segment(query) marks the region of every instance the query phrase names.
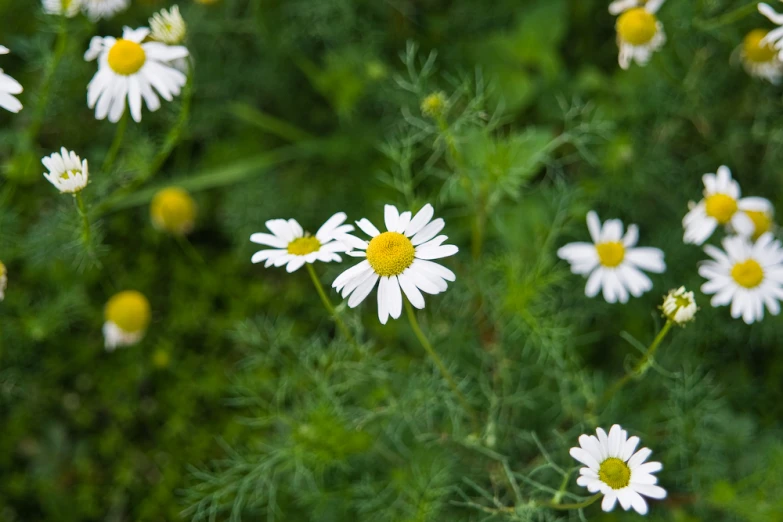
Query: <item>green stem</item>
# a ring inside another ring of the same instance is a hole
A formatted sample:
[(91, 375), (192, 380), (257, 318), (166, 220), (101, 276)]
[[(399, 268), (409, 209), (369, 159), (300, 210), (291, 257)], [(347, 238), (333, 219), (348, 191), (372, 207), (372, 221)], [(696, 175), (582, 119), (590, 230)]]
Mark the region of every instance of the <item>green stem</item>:
[(82, 219), (82, 241), (89, 251), (92, 252), (91, 243), (91, 231), (88, 214), (81, 191), (74, 194), (74, 200), (76, 205), (77, 211)]
[(329, 313), (334, 319), (337, 325), (347, 340), (355, 344), (354, 338), (346, 325), (339, 316), (336, 310), (325, 291), (311, 263), (305, 263), (305, 265), (316, 289), (325, 307)]
[(126, 109), (116, 127), (113, 141), (104, 161), (102, 167), (102, 171), (104, 174), (108, 174), (116, 159), (118, 153), (121, 146), (127, 125), (128, 116), (128, 112)]
[(458, 387), (456, 381), (432, 346), (431, 344), (420, 328), (415, 312), (412, 306), (408, 301), (403, 299), (410, 324), (416, 336), (420, 343), (439, 370), (441, 374), (446, 380), (452, 390), (467, 413), (469, 413), (474, 423), (474, 428), (478, 427), (478, 419), (473, 409)]
[(705, 31), (713, 30), (738, 21), (748, 16), (757, 12), (758, 1), (750, 4), (747, 4), (721, 16), (707, 20), (694, 19), (694, 26), (699, 29)]
[(551, 502), (547, 503), (541, 503), (542, 506), (557, 510), (575, 510), (582, 509), (589, 506), (597, 501), (603, 495), (600, 493), (598, 493), (581, 502), (577, 503), (561, 504), (556, 504)]
[(653, 358), (658, 348), (662, 341), (668, 333), (674, 323), (668, 319), (665, 325), (664, 325), (648, 348), (644, 355), (631, 371), (627, 373), (610, 388), (603, 396), (601, 402), (606, 403), (610, 399), (632, 379), (643, 376), (652, 364)]
[(565, 473), (559, 489), (552, 497), (551, 504), (555, 504), (559, 505), (562, 498), (568, 485), (568, 483), (572, 473), (570, 470), (569, 472)]
[(41, 86), (38, 103), (33, 119), (28, 128), (28, 137), (31, 144), (35, 142), (43, 122), (56, 71), (66, 50), (68, 33), (67, 28), (67, 18), (61, 15), (53, 55), (47, 64)]

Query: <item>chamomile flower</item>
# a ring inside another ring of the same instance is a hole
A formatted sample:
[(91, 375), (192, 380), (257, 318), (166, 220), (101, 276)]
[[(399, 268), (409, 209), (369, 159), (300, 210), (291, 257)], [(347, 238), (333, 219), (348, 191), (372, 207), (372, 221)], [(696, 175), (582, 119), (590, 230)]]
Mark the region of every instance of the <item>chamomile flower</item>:
[(744, 212), (747, 216), (752, 221), (754, 229), (751, 235), (751, 239), (756, 240), (763, 234), (776, 229), (777, 227), (774, 221), (774, 209), (770, 202), (768, 208), (764, 210), (749, 210)]
[(704, 247), (705, 252), (714, 259), (702, 263), (699, 269), (699, 274), (709, 280), (700, 287), (705, 294), (714, 294), (710, 304), (715, 307), (731, 304), (731, 317), (736, 318), (742, 317), (745, 323), (750, 324), (763, 319), (765, 307), (774, 316), (780, 312), (779, 300), (783, 300), (783, 250), (780, 243), (769, 233), (765, 233), (754, 243), (742, 236), (733, 236), (725, 238), (722, 243), (724, 250), (708, 245)]
[[(23, 92), (23, 87), (12, 77), (4, 73), (0, 67), (0, 107), (17, 114), (23, 107), (20, 101), (14, 96)], [(10, 51), (7, 47), (0, 45), (0, 55), (9, 53)]]
[(685, 286), (679, 288), (671, 291), (665, 296), (664, 301), (661, 307), (663, 314), (667, 319), (681, 326), (693, 320), (698, 309), (695, 300), (693, 291), (686, 291)]
[(390, 315), (394, 320), (401, 316), (403, 292), (414, 307), (421, 309), (425, 307), (423, 292), (434, 295), (447, 290), (447, 281), (454, 281), (456, 277), (452, 271), (430, 260), (452, 256), (458, 252), (457, 246), (443, 244), (448, 238), (444, 235), (435, 236), (446, 226), (442, 218), (432, 220), (435, 209), (428, 203), (414, 217), (410, 211), (400, 213), (394, 205), (385, 205), (384, 219), (387, 231), (382, 233), (366, 218), (357, 222), (358, 227), (372, 238), (369, 242), (350, 235), (345, 235), (339, 238), (353, 249), (348, 255), (367, 258), (338, 276), (332, 286), (341, 293), (343, 298), (349, 297), (347, 306), (354, 308), (360, 304), (378, 283), (378, 315), (381, 323), (385, 325)]
[(62, 193), (75, 194), (85, 188), (89, 179), (88, 165), (87, 160), (83, 160), (74, 152), (62, 147), (60, 153), (54, 153), (42, 159), (42, 164), (48, 169), (49, 173), (44, 173), (44, 177)]
[(149, 34), (149, 28), (140, 28), (135, 30), (125, 27), (122, 38), (116, 39), (112, 37), (93, 37), (88, 50), (85, 54), (85, 59), (91, 61), (97, 58), (99, 62), (98, 70), (88, 86), (88, 106), (95, 109), (96, 119), (101, 120), (107, 117), (112, 122), (117, 122), (124, 113), (127, 101), (132, 117), (137, 122), (141, 121), (142, 98), (150, 111), (156, 111), (160, 106), (159, 95), (169, 102), (179, 94), (186, 81), (186, 75), (170, 65), (170, 62), (187, 57), (189, 52), (184, 46), (171, 46), (158, 42), (143, 42)]
[(103, 327), (106, 351), (113, 351), (116, 347), (133, 345), (141, 341), (145, 334), (151, 318), (150, 304), (144, 295), (137, 291), (127, 290), (114, 295), (107, 303), (104, 310), (105, 320)]
[(638, 240), (638, 227), (630, 224), (624, 236), (622, 221), (615, 219), (606, 221), (602, 226), (598, 216), (593, 210), (587, 214), (587, 224), (593, 243), (581, 242), (570, 243), (560, 248), (557, 253), (560, 258), (570, 262), (572, 273), (588, 276), (585, 293), (589, 297), (595, 297), (601, 289), (604, 299), (610, 303), (619, 302), (624, 303), (628, 301), (629, 294), (637, 298), (652, 288), (652, 281), (641, 270), (660, 274), (665, 271), (664, 254), (660, 249), (649, 247), (635, 247)]
[(169, 10), (163, 9), (159, 12), (154, 14), (149, 20), (149, 26), (151, 30), (150, 37), (154, 40), (170, 45), (178, 45), (184, 42), (186, 34), (186, 24), (180, 13), (178, 6), (176, 5)]
[(712, 234), (720, 224), (729, 227), (738, 234), (749, 236), (754, 232), (754, 225), (752, 219), (747, 215), (748, 211), (770, 212), (772, 206), (768, 200), (756, 197), (740, 198), (740, 188), (738, 183), (732, 179), (730, 170), (725, 166), (720, 166), (717, 170), (717, 174), (708, 173), (702, 176), (704, 187), (704, 199), (692, 207), (682, 221), (684, 229), (684, 242), (699, 245), (703, 244)]
[(765, 39), (768, 33), (765, 29), (754, 29), (746, 35), (740, 48), (739, 54), (743, 67), (749, 75), (766, 80), (773, 84), (778, 84), (783, 76), (783, 64), (778, 57), (778, 53)]
[(769, 44), (776, 49), (780, 50), (783, 46), (783, 14), (777, 13), (772, 7), (765, 3), (759, 3), (757, 7), (759, 12), (767, 18), (773, 23), (779, 26), (765, 35), (762, 43)]
[(609, 5), (609, 12), (614, 15), (619, 15), (616, 22), (617, 40), (619, 51), (618, 61), (621, 68), (628, 69), (633, 60), (639, 65), (644, 66), (650, 60), (652, 53), (660, 49), (666, 40), (662, 23), (657, 19), (656, 14), (664, 0), (616, 0)]
[(652, 474), (664, 468), (660, 462), (645, 462), (652, 452), (648, 447), (635, 451), (641, 439), (635, 436), (628, 437), (627, 432), (615, 423), (607, 434), (602, 428), (597, 428), (596, 435), (582, 435), (578, 438), (580, 446), (571, 448), (570, 455), (575, 459), (586, 466), (580, 469), (580, 476), (577, 480), (577, 484), (587, 488), (590, 493), (603, 493), (602, 508), (605, 512), (612, 511), (618, 501), (623, 509), (627, 511), (632, 508), (639, 514), (644, 515), (648, 512), (648, 505), (644, 498), (662, 499), (666, 497), (666, 491), (657, 484), (657, 477)]
[(196, 206), (195, 202), (188, 192), (178, 187), (168, 187), (157, 192), (154, 196), (150, 206), (150, 217), (155, 228), (176, 235), (186, 235), (194, 229), (196, 214)]
[(342, 257), (338, 253), (347, 251), (348, 247), (340, 241), (335, 240), (336, 237), (354, 231), (354, 226), (343, 224), (347, 217), (345, 213), (339, 212), (329, 218), (318, 230), (314, 236), (307, 234), (295, 219), (274, 219), (266, 222), (266, 227), (273, 234), (261, 233), (251, 234), (250, 241), (255, 243), (274, 247), (256, 252), (251, 259), (252, 263), (265, 262), (265, 267), (274, 266), (279, 267), (285, 265), (287, 272), (291, 273), (302, 267), (305, 263), (341, 261)]
[(52, 15), (57, 15), (72, 18), (78, 14), (82, 5), (82, 0), (43, 0), (43, 9), (45, 13)]
[(0, 261), (0, 301), (4, 300), (4, 293), (7, 287), (7, 270), (4, 264)]
[(82, 0), (82, 8), (85, 13), (91, 20), (96, 21), (103, 19), (107, 19), (112, 17), (118, 13), (127, 9), (130, 4), (130, 0)]

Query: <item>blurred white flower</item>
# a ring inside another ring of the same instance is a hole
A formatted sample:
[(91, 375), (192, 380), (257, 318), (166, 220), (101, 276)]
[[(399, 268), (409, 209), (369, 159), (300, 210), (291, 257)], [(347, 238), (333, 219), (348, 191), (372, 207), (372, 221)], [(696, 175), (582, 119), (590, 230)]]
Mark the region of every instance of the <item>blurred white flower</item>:
[(184, 42), (186, 34), (186, 24), (180, 13), (178, 6), (176, 5), (169, 10), (163, 9), (159, 12), (154, 14), (149, 20), (149, 25), (151, 30), (150, 37), (154, 40), (171, 45), (177, 45)]
[(717, 170), (717, 174), (708, 173), (702, 176), (704, 187), (704, 199), (692, 207), (682, 221), (685, 230), (683, 239), (685, 243), (701, 245), (708, 239), (719, 225), (730, 226), (732, 230), (741, 235), (749, 236), (753, 234), (755, 227), (753, 222), (746, 212), (751, 211), (769, 212), (771, 208), (770, 202), (764, 198), (754, 197), (740, 198), (741, 194), (739, 184), (732, 178), (730, 170), (725, 166), (720, 166)]
[(48, 169), (49, 173), (44, 173), (44, 177), (62, 193), (67, 193), (74, 194), (84, 189), (88, 182), (89, 177), (87, 160), (81, 160), (79, 156), (74, 152), (62, 147), (60, 153), (54, 153), (42, 159), (42, 164)]
[(616, 22), (617, 42), (619, 49), (618, 61), (621, 68), (628, 69), (632, 61), (642, 66), (646, 65), (650, 59), (652, 54), (663, 46), (666, 40), (663, 25), (655, 15), (662, 4), (664, 0), (616, 0), (609, 5), (609, 12), (614, 15), (619, 15)]
[(80, 11), (82, 0), (43, 0), (43, 9), (46, 14), (64, 16), (71, 18), (77, 15)]
[(390, 315), (394, 319), (400, 318), (402, 307), (402, 291), (414, 307), (421, 309), (426, 305), (421, 292), (435, 295), (447, 290), (447, 281), (454, 281), (456, 277), (452, 271), (429, 260), (449, 257), (459, 252), (456, 246), (443, 244), (448, 238), (444, 235), (436, 236), (446, 224), (442, 218), (432, 220), (435, 209), (428, 203), (414, 217), (410, 211), (400, 213), (394, 205), (385, 205), (385, 223), (387, 231), (382, 233), (366, 218), (357, 222), (358, 227), (372, 238), (369, 242), (350, 235), (343, 235), (339, 239), (354, 249), (347, 254), (356, 257), (367, 257), (362, 262), (347, 270), (337, 277), (332, 286), (345, 298), (349, 296), (348, 306), (354, 308), (364, 300), (378, 283), (378, 315), (381, 323), (385, 325)]
[(560, 248), (557, 253), (558, 257), (569, 262), (573, 273), (588, 276), (585, 292), (588, 297), (595, 297), (601, 289), (604, 299), (610, 303), (619, 302), (624, 303), (628, 301), (629, 294), (637, 298), (652, 288), (652, 281), (641, 270), (660, 274), (665, 271), (664, 253), (659, 249), (650, 247), (635, 247), (638, 240), (638, 227), (630, 224), (624, 236), (622, 221), (615, 219), (606, 221), (602, 226), (598, 216), (593, 210), (587, 213), (587, 224), (593, 243), (581, 242), (570, 243)]
[(765, 3), (759, 3), (757, 6), (759, 12), (773, 23), (780, 26), (767, 33), (761, 42), (763, 44), (770, 44), (776, 49), (781, 50), (783, 47), (783, 14), (777, 13), (772, 7)]
[(687, 291), (684, 286), (675, 290), (671, 290), (665, 297), (661, 308), (665, 317), (669, 320), (679, 325), (683, 325), (693, 320), (698, 309), (693, 292)]
[(587, 488), (590, 493), (603, 493), (602, 509), (606, 512), (612, 511), (618, 501), (623, 509), (627, 511), (632, 508), (639, 514), (644, 515), (649, 511), (644, 497), (662, 499), (666, 497), (666, 491), (657, 485), (657, 477), (652, 474), (664, 468), (660, 462), (645, 462), (652, 452), (648, 447), (635, 451), (640, 439), (635, 436), (629, 438), (626, 431), (616, 424), (611, 427), (608, 435), (601, 427), (596, 429), (597, 436), (584, 434), (579, 437), (579, 447), (570, 448), (570, 456), (586, 466), (580, 469), (580, 476), (577, 480), (577, 484)]
[(126, 290), (118, 293), (111, 297), (107, 303), (104, 310), (105, 318), (103, 329), (106, 351), (113, 351), (116, 347), (133, 345), (141, 341), (145, 334), (151, 318), (151, 312), (149, 303), (146, 297), (138, 291), (132, 290)]
[(342, 257), (338, 253), (348, 251), (347, 246), (336, 239), (336, 237), (354, 230), (354, 226), (343, 224), (347, 217), (345, 213), (339, 212), (330, 217), (319, 229), (314, 236), (306, 234), (300, 224), (294, 219), (275, 219), (267, 221), (266, 226), (273, 234), (257, 233), (251, 235), (250, 240), (255, 243), (273, 247), (255, 253), (251, 259), (251, 263), (258, 263), (265, 260), (265, 267), (286, 265), (286, 270), (290, 273), (302, 267), (305, 263), (341, 261)]
[[(22, 93), (23, 91), (22, 85), (10, 76), (4, 73), (2, 69), (0, 69), (0, 107), (17, 114), (23, 107), (17, 98), (13, 96)], [(0, 55), (9, 53), (10, 51), (7, 47), (0, 45)]]
[(130, 4), (130, 0), (81, 0), (83, 10), (91, 20), (96, 21), (103, 19), (107, 19), (112, 17), (116, 14), (128, 8)]
[(701, 290), (706, 294), (715, 294), (711, 300), (711, 306), (716, 307), (731, 304), (731, 317), (736, 318), (742, 317), (745, 323), (750, 324), (763, 319), (765, 307), (774, 316), (780, 312), (779, 300), (783, 300), (783, 250), (780, 243), (769, 233), (765, 233), (753, 244), (747, 237), (733, 236), (724, 239), (722, 243), (724, 250), (708, 245), (704, 247), (705, 252), (714, 259), (701, 263), (698, 273), (708, 281), (702, 285)]
[(743, 67), (749, 75), (766, 80), (773, 84), (779, 84), (783, 74), (783, 66), (776, 50), (765, 39), (768, 33), (765, 29), (754, 29), (745, 36), (739, 50), (739, 54)]
[(127, 100), (131, 115), (136, 122), (141, 121), (142, 98), (150, 111), (156, 111), (160, 106), (159, 95), (169, 102), (179, 94), (186, 81), (186, 75), (170, 66), (169, 62), (188, 56), (188, 50), (182, 46), (171, 46), (158, 42), (148, 42), (142, 43), (149, 34), (149, 28), (140, 28), (135, 30), (125, 27), (122, 38), (118, 39), (111, 37), (93, 37), (84, 58), (89, 61), (98, 59), (99, 65), (98, 70), (88, 86), (88, 106), (96, 110), (96, 119), (101, 120), (107, 117), (112, 122), (118, 122), (124, 112)]

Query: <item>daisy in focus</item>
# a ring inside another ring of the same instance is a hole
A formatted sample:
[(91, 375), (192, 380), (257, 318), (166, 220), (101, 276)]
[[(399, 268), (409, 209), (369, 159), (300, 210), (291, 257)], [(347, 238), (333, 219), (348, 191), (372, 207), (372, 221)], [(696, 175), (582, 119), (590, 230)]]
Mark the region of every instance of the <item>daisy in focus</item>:
[(156, 193), (150, 205), (150, 215), (154, 228), (175, 235), (186, 235), (193, 230), (197, 211), (195, 202), (188, 192), (178, 187), (169, 187), (161, 190)]
[(720, 166), (717, 170), (717, 174), (708, 173), (702, 176), (704, 187), (704, 199), (692, 207), (683, 219), (684, 235), (683, 242), (699, 245), (703, 244), (713, 233), (719, 225), (727, 226), (736, 233), (747, 236), (752, 235), (756, 226), (746, 212), (752, 211), (766, 213), (771, 212), (771, 205), (768, 200), (756, 197), (740, 198), (741, 194), (739, 184), (732, 178), (730, 170), (725, 166)]
[(671, 290), (665, 297), (661, 309), (663, 314), (668, 320), (682, 326), (693, 320), (698, 309), (695, 300), (694, 293), (686, 290), (684, 286), (675, 290)]
[(663, 252), (659, 249), (650, 247), (635, 247), (638, 240), (638, 227), (632, 224), (628, 226), (627, 232), (623, 236), (623, 223), (616, 219), (606, 221), (602, 226), (598, 216), (593, 210), (587, 213), (587, 224), (593, 243), (581, 242), (570, 243), (560, 248), (557, 253), (558, 257), (569, 262), (573, 273), (588, 276), (585, 293), (589, 297), (595, 297), (601, 289), (607, 303), (628, 302), (629, 294), (637, 298), (652, 288), (652, 281), (642, 272), (663, 273), (666, 268)]
[(180, 13), (178, 6), (176, 5), (169, 10), (163, 9), (159, 12), (154, 14), (149, 20), (150, 33), (150, 37), (154, 40), (170, 45), (178, 45), (184, 42), (186, 35), (186, 24)]
[(88, 86), (88, 106), (95, 109), (96, 119), (101, 120), (107, 118), (114, 123), (120, 120), (125, 110), (127, 100), (131, 115), (136, 122), (141, 122), (142, 98), (150, 111), (156, 111), (160, 106), (159, 95), (169, 102), (179, 94), (186, 81), (186, 75), (170, 65), (170, 62), (188, 57), (188, 50), (182, 46), (172, 46), (157, 42), (143, 42), (150, 32), (148, 28), (131, 29), (125, 26), (122, 38), (116, 39), (112, 37), (93, 37), (84, 56), (87, 61), (98, 59), (98, 70)]
[(616, 23), (617, 39), (619, 50), (618, 62), (622, 69), (628, 69), (633, 61), (642, 67), (648, 63), (653, 53), (661, 48), (665, 42), (666, 38), (662, 24), (655, 15), (665, 0), (616, 0), (610, 4), (609, 9), (610, 14), (618, 16)]
[(80, 11), (82, 0), (43, 0), (43, 9), (45, 13), (52, 15), (64, 16), (70, 18), (76, 16)]
[(105, 319), (103, 330), (106, 351), (112, 351), (117, 347), (133, 345), (141, 341), (145, 334), (151, 318), (150, 305), (145, 296), (137, 291), (129, 290), (120, 292), (109, 299), (104, 309)]
[(87, 160), (83, 160), (74, 152), (62, 147), (60, 153), (55, 153), (42, 159), (42, 164), (48, 169), (49, 173), (44, 173), (44, 177), (62, 193), (75, 194), (85, 188), (89, 179), (88, 165)]
[(741, 62), (744, 68), (749, 75), (766, 80), (773, 84), (779, 84), (783, 74), (783, 64), (778, 57), (778, 53), (766, 40), (768, 33), (765, 29), (754, 29), (746, 35), (740, 48), (739, 54)]
[(274, 247), (256, 252), (251, 259), (252, 263), (265, 262), (265, 267), (273, 266), (278, 267), (285, 265), (287, 272), (291, 273), (302, 267), (305, 263), (341, 261), (342, 257), (338, 253), (348, 251), (347, 246), (334, 238), (354, 231), (354, 226), (343, 224), (347, 217), (345, 213), (339, 212), (330, 217), (318, 230), (314, 236), (308, 235), (295, 219), (274, 219), (266, 222), (266, 227), (273, 234), (263, 233), (251, 234), (250, 241), (255, 243)]
[(699, 275), (709, 280), (700, 287), (705, 294), (714, 294), (710, 304), (715, 307), (731, 304), (731, 317), (736, 318), (742, 317), (744, 323), (751, 324), (764, 318), (764, 307), (774, 316), (780, 312), (779, 300), (783, 300), (783, 250), (780, 243), (769, 233), (765, 233), (754, 243), (742, 236), (733, 236), (724, 239), (722, 243), (724, 250), (708, 245), (704, 247), (705, 252), (713, 259), (702, 263), (699, 268)]
[(425, 304), (422, 292), (434, 295), (447, 290), (447, 281), (455, 281), (455, 274), (450, 270), (430, 260), (452, 256), (458, 252), (457, 246), (443, 244), (448, 238), (444, 235), (435, 236), (446, 226), (442, 218), (433, 220), (434, 208), (428, 203), (414, 217), (410, 211), (400, 213), (394, 205), (385, 205), (384, 218), (387, 231), (382, 233), (365, 217), (357, 222), (357, 226), (371, 238), (369, 242), (350, 235), (340, 236), (341, 240), (353, 249), (347, 254), (356, 257), (366, 257), (363, 261), (339, 275), (332, 285), (344, 298), (348, 297), (348, 307), (355, 308), (366, 298), (378, 283), (378, 316), (381, 323), (385, 325), (390, 315), (394, 320), (401, 316), (403, 292), (411, 304), (418, 309), (424, 308)]
[(666, 497), (666, 491), (657, 485), (657, 477), (652, 474), (661, 470), (663, 466), (660, 462), (645, 462), (652, 452), (648, 447), (635, 451), (640, 439), (635, 436), (629, 438), (626, 431), (616, 424), (611, 427), (608, 435), (601, 427), (596, 429), (597, 436), (584, 434), (579, 437), (579, 447), (570, 448), (570, 456), (586, 466), (580, 469), (580, 476), (577, 480), (577, 484), (587, 488), (590, 493), (603, 493), (602, 509), (606, 512), (612, 511), (618, 501), (623, 509), (627, 511), (632, 508), (639, 514), (644, 515), (649, 511), (644, 497), (662, 499)]
[[(0, 67), (0, 106), (10, 112), (17, 113), (24, 107), (14, 95), (17, 95), (23, 92), (22, 85), (10, 76), (4, 73)], [(9, 53), (10, 51), (7, 47), (0, 45), (0, 55)]]
[(128, 8), (130, 4), (130, 0), (81, 0), (83, 12), (93, 21), (97, 21), (101, 19), (107, 19)]
[(4, 293), (7, 287), (7, 270), (4, 264), (0, 261), (0, 301), (4, 300)]

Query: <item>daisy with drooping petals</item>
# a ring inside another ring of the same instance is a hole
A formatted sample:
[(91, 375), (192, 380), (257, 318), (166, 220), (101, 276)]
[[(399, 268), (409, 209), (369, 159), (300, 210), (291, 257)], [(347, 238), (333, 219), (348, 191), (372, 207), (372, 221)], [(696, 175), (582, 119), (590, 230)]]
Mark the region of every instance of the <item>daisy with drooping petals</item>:
[(637, 298), (652, 288), (652, 281), (641, 270), (660, 274), (665, 271), (664, 254), (660, 249), (649, 247), (635, 247), (638, 240), (638, 226), (631, 224), (624, 236), (622, 221), (615, 219), (606, 221), (602, 226), (598, 216), (593, 210), (587, 213), (587, 224), (593, 243), (581, 242), (567, 244), (558, 250), (557, 255), (571, 264), (571, 269), (574, 274), (589, 276), (586, 285), (585, 292), (588, 297), (594, 297), (602, 289), (604, 299), (610, 303), (619, 302), (623, 303), (628, 302), (629, 294)]
[(341, 256), (337, 253), (348, 251), (347, 246), (334, 238), (353, 231), (354, 226), (343, 224), (347, 217), (345, 213), (339, 212), (328, 219), (318, 230), (314, 236), (307, 234), (295, 219), (275, 219), (267, 221), (266, 226), (273, 234), (261, 233), (251, 234), (250, 241), (256, 243), (273, 247), (255, 253), (251, 259), (251, 263), (258, 263), (265, 260), (265, 267), (286, 265), (286, 270), (290, 273), (302, 267), (305, 263), (341, 261)]
[(699, 274), (709, 280), (700, 287), (705, 294), (714, 294), (710, 304), (715, 307), (731, 304), (731, 317), (736, 318), (742, 317), (745, 323), (750, 324), (763, 319), (765, 306), (772, 315), (777, 315), (780, 311), (779, 301), (783, 299), (783, 250), (780, 243), (769, 233), (765, 233), (754, 243), (742, 236), (733, 236), (724, 239), (722, 243), (725, 252), (711, 245), (704, 246), (705, 252), (714, 259), (702, 263), (699, 269)]
[(684, 235), (683, 242), (701, 245), (708, 239), (719, 225), (730, 226), (732, 230), (739, 234), (747, 236), (751, 235), (756, 227), (746, 211), (770, 212), (771, 204), (765, 199), (756, 197), (740, 198), (740, 188), (738, 183), (732, 179), (731, 172), (726, 166), (720, 166), (717, 170), (717, 174), (708, 173), (703, 175), (704, 193), (704, 199), (692, 207), (683, 219)]
[(43, 9), (45, 13), (52, 15), (57, 15), (71, 18), (77, 15), (81, 7), (82, 0), (43, 0)]
[(117, 347), (133, 345), (141, 341), (145, 334), (151, 318), (150, 304), (146, 297), (138, 291), (132, 290), (126, 290), (118, 293), (111, 297), (107, 303), (104, 310), (105, 318), (103, 329), (106, 351), (112, 351)]
[(457, 246), (443, 244), (448, 238), (444, 235), (436, 236), (446, 224), (442, 218), (432, 220), (435, 209), (428, 203), (414, 217), (410, 211), (400, 213), (394, 205), (385, 205), (384, 219), (387, 231), (382, 233), (366, 218), (357, 222), (357, 226), (372, 238), (369, 242), (346, 234), (338, 238), (353, 249), (347, 254), (356, 257), (367, 257), (364, 261), (347, 270), (337, 277), (332, 286), (345, 298), (349, 296), (348, 306), (354, 308), (364, 300), (378, 283), (378, 315), (381, 323), (385, 325), (390, 315), (394, 320), (401, 316), (403, 292), (413, 306), (421, 310), (425, 305), (422, 293), (437, 294), (447, 290), (447, 281), (454, 281), (456, 277), (452, 271), (430, 260), (452, 256), (458, 252)]
[(169, 10), (163, 9), (159, 12), (154, 14), (149, 20), (149, 26), (151, 30), (150, 37), (154, 40), (170, 45), (178, 45), (184, 42), (186, 34), (186, 24), (180, 13), (178, 6), (176, 5)]
[(82, 6), (83, 10), (91, 20), (96, 21), (113, 17), (116, 14), (128, 8), (130, 4), (130, 0), (82, 0)]
[(613, 509), (618, 501), (623, 509), (627, 511), (632, 508), (639, 514), (644, 515), (648, 512), (647, 503), (643, 497), (662, 499), (666, 497), (666, 491), (657, 485), (657, 477), (652, 474), (664, 468), (660, 462), (645, 462), (652, 452), (648, 447), (635, 451), (640, 440), (637, 436), (628, 437), (627, 432), (616, 424), (611, 427), (608, 435), (601, 427), (596, 429), (597, 436), (584, 434), (579, 437), (579, 447), (570, 448), (570, 456), (588, 467), (581, 468), (577, 484), (586, 488), (592, 493), (600, 493), (604, 495), (602, 506), (603, 511), (608, 512)]
[[(4, 73), (0, 67), (0, 107), (17, 114), (23, 107), (20, 101), (14, 96), (23, 92), (23, 87), (12, 77)], [(10, 51), (7, 47), (0, 45), (0, 55), (9, 53)]]
[(98, 70), (88, 86), (88, 106), (96, 109), (96, 119), (101, 120), (107, 117), (112, 122), (117, 122), (125, 111), (126, 99), (133, 119), (137, 122), (141, 121), (142, 98), (150, 111), (156, 111), (160, 106), (159, 95), (169, 102), (179, 94), (186, 81), (186, 75), (170, 65), (170, 62), (187, 57), (189, 52), (184, 46), (171, 46), (158, 42), (143, 42), (149, 34), (149, 28), (140, 28), (135, 30), (125, 27), (122, 38), (118, 39), (111, 37), (93, 37), (84, 58), (89, 61), (99, 59)]
[(633, 60), (640, 66), (646, 65), (654, 52), (661, 48), (665, 42), (666, 38), (662, 24), (655, 15), (665, 0), (616, 0), (609, 5), (609, 12), (614, 15), (619, 15), (616, 22), (617, 42), (619, 49), (618, 61), (621, 68), (628, 69)]
[(682, 326), (693, 320), (698, 309), (695, 300), (693, 291), (686, 291), (685, 287), (681, 286), (680, 288), (672, 290), (664, 297), (664, 301), (661, 307), (664, 316), (670, 321)]
[(42, 164), (48, 169), (49, 173), (44, 173), (44, 177), (62, 193), (66, 193), (75, 194), (85, 188), (89, 179), (88, 165), (87, 160), (83, 160), (74, 152), (62, 147), (60, 153), (55, 153), (42, 159)]
[(783, 76), (783, 64), (778, 56), (778, 53), (766, 39), (768, 32), (763, 29), (754, 29), (747, 34), (744, 39), (739, 51), (740, 60), (744, 68), (749, 75), (766, 80), (773, 84), (778, 84)]

